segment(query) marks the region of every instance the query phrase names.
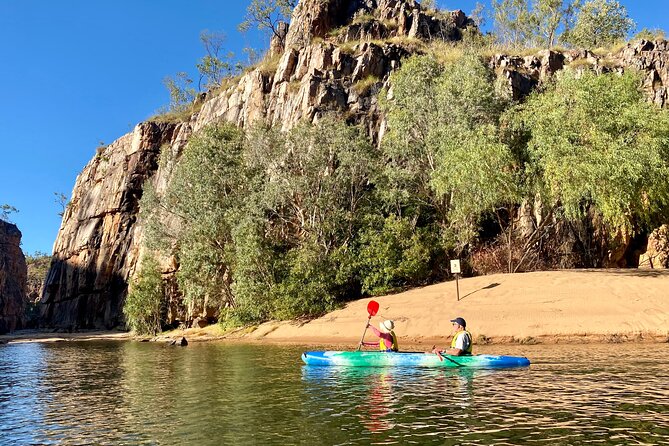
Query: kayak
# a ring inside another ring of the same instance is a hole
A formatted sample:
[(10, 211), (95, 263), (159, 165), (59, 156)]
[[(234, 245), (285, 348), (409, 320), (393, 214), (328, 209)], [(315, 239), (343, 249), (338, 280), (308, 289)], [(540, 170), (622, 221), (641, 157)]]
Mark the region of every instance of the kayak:
[(438, 355), (433, 353), (415, 352), (352, 351), (310, 351), (302, 353), (302, 359), (307, 365), (318, 366), (343, 366), (366, 367), (414, 367), (447, 368), (459, 367), (466, 368), (502, 368), (525, 367), (530, 366), (530, 361), (525, 357), (490, 355), (485, 354), (462, 356)]

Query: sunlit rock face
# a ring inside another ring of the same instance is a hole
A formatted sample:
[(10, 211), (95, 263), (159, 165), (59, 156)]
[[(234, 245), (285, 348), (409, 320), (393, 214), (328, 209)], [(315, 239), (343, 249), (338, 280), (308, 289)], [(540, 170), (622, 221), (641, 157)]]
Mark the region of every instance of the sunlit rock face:
[(23, 327), (24, 297), (26, 292), (27, 274), (27, 268), (25, 258), (20, 246), (22, 235), (16, 225), (0, 220), (0, 335)]
[(188, 126), (162, 123), (144, 123), (137, 126), (133, 131), (106, 147), (100, 149), (77, 178), (71, 201), (67, 207), (54, 247), (52, 264), (46, 279), (40, 305), (42, 324), (67, 329), (110, 328), (122, 325), (122, 304), (127, 292), (129, 278), (134, 273), (139, 255), (139, 234), (141, 226), (137, 224), (139, 204), (145, 181), (156, 176), (161, 149), (168, 153), (172, 144), (180, 145), (185, 138), (182, 133)]
[[(40, 303), (41, 324), (64, 329), (111, 328), (123, 325), (122, 306), (140, 258), (143, 230), (139, 216), (139, 203), (145, 182), (153, 184), (159, 194), (167, 186), (170, 174), (169, 164), (177, 160), (190, 135), (211, 123), (222, 120), (244, 127), (263, 121), (287, 129), (303, 119), (315, 121), (325, 114), (334, 112), (364, 126), (373, 139), (377, 139), (381, 120), (375, 96), (387, 81), (390, 74), (410, 52), (399, 43), (374, 43), (367, 41), (381, 36), (390, 37), (399, 36), (447, 40), (460, 38), (459, 30), (471, 24), (460, 10), (436, 20), (425, 15), (417, 2), (407, 0), (355, 1), (303, 0), (296, 9), (283, 46), (273, 45), (276, 61), (247, 72), (217, 94), (205, 95), (203, 107), (187, 122), (175, 124), (145, 122), (107, 147), (100, 149), (78, 177), (54, 247), (52, 266), (47, 276)], [(170, 278), (176, 267), (174, 261), (164, 260), (162, 269), (168, 280), (168, 321), (210, 316), (210, 309), (190, 309), (184, 314), (178, 303), (179, 292)], [(352, 43), (346, 50), (317, 38), (343, 26), (338, 41)], [(363, 91), (356, 84), (368, 78), (373, 80)], [(159, 167), (159, 155), (167, 160), (165, 166)]]
[(639, 261), (639, 268), (665, 269), (669, 268), (669, 225), (665, 224), (651, 233), (648, 239), (647, 248), (645, 253), (641, 254)]
[[(66, 329), (109, 328), (123, 325), (122, 306), (140, 258), (144, 231), (139, 216), (139, 200), (147, 183), (154, 185), (158, 194), (164, 191), (176, 163), (191, 134), (215, 122), (224, 121), (243, 127), (262, 122), (287, 130), (303, 120), (315, 122), (330, 112), (362, 127), (376, 144), (383, 138), (385, 122), (377, 101), (382, 88), (390, 86), (390, 76), (407, 56), (424, 51), (424, 45), (436, 40), (451, 41), (460, 39), (464, 29), (474, 25), (460, 10), (431, 16), (415, 0), (301, 0), (296, 8), (289, 26), (281, 26), (281, 39), (273, 39), (269, 58), (219, 88), (200, 97), (201, 107), (185, 122), (174, 124), (145, 122), (109, 146), (100, 149), (78, 177), (54, 247), (54, 257), (41, 298), (42, 324)], [(514, 98), (521, 98), (555, 72), (580, 58), (602, 71), (616, 68), (588, 51), (560, 52), (547, 50), (528, 57), (496, 56), (489, 63), (507, 82)], [(662, 70), (666, 41), (623, 49), (620, 64), (640, 64), (654, 81), (647, 82), (662, 99), (667, 72)], [(173, 259), (161, 259), (168, 297), (167, 322), (186, 321), (211, 316), (210, 308), (183, 308), (173, 275), (178, 266)]]

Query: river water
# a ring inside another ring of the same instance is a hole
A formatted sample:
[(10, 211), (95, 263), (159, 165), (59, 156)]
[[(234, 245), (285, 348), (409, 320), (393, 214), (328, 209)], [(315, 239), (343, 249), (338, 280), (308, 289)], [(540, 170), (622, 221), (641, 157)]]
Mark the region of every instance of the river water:
[(527, 356), (533, 361), (530, 368), (503, 370), (432, 370), (306, 367), (299, 358), (304, 348), (210, 343), (176, 347), (161, 344), (116, 341), (13, 344), (0, 346), (0, 445), (64, 444), (155, 445), (303, 445), (434, 444), (443, 445), (520, 444), (543, 445), (619, 445), (642, 444), (669, 445), (669, 344), (637, 345), (626, 344), (573, 346), (481, 346), (476, 352)]

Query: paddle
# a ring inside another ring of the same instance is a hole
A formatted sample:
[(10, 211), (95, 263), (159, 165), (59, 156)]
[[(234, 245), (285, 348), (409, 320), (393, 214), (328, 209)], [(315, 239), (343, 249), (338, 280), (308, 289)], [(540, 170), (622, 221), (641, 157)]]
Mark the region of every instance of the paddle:
[(368, 304), (367, 309), (369, 316), (359, 344), (357, 350), (358, 351), (361, 349), (365, 334), (372, 317), (377, 314), (377, 313), (379, 309), (379, 303), (373, 300), (371, 300)]
[(432, 351), (436, 354), (440, 361), (444, 361), (444, 358), (460, 367), (464, 367), (464, 365), (452, 359), (447, 355), (442, 355), (440, 351), (435, 351), (436, 347), (437, 346), (433, 346)]

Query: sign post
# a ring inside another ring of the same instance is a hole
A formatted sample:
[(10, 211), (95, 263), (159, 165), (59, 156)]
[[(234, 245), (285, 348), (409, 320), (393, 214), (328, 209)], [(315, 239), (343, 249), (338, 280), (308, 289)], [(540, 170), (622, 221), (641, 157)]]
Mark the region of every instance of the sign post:
[(456, 260), (450, 260), (450, 265), (451, 273), (455, 275), (456, 281), (456, 285), (457, 299), (459, 302), (459, 281), (458, 283), (459, 276), (461, 272), (460, 264), (460, 260), (458, 259)]

